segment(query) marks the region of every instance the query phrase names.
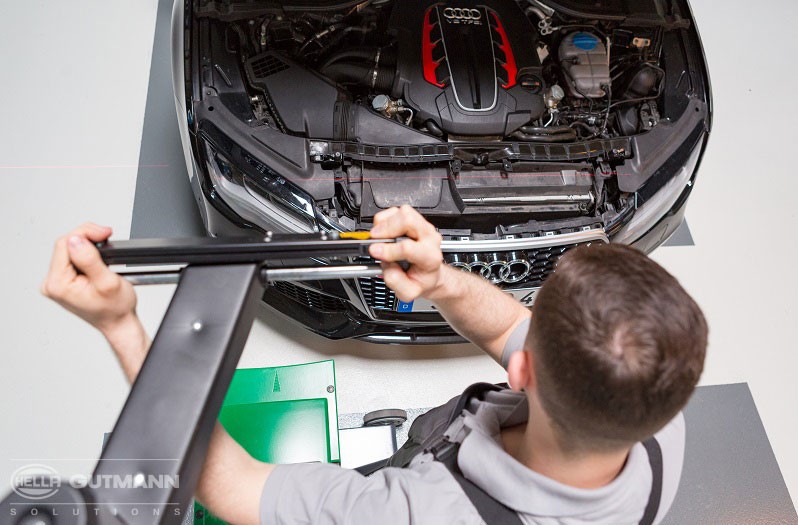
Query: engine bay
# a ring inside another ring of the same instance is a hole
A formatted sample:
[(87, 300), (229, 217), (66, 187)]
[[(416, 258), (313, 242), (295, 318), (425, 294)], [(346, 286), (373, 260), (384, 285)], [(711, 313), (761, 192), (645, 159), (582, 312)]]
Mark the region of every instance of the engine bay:
[[(524, 232), (554, 221), (576, 228), (605, 223), (630, 206), (632, 180), (619, 182), (618, 174), (635, 154), (630, 141), (678, 118), (685, 103), (666, 102), (668, 46), (678, 51), (678, 31), (689, 25), (674, 6), (655, 0), (638, 2), (633, 11), (617, 0), (600, 9), (589, 2), (541, 0), (439, 1), (429, 0), (367, 0), (359, 2), (215, 2), (201, 0), (194, 9), (201, 41), (192, 68), (200, 79), (194, 82), (195, 100), (212, 93), (241, 122), (264, 137), (257, 140), (296, 168), (296, 177), (277, 169), (253, 151), (242, 152), (234, 163), (209, 124), (199, 125), (204, 138), (215, 145), (206, 154), (222, 164), (246, 165), (266, 177), (280, 177), (304, 196), (303, 208), (328, 228), (353, 229), (367, 227), (373, 214), (392, 205), (409, 204), (419, 209), (436, 225), (451, 236)], [(671, 58), (674, 74), (682, 74), (686, 58)]]

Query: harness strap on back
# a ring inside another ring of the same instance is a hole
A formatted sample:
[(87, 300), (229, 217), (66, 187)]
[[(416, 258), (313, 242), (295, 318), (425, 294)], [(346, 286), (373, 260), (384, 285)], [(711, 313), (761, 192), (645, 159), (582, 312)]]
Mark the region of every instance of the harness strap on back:
[(458, 401), (449, 417), (448, 424), (451, 425), (467, 407), (469, 402), (473, 399), (483, 400), (485, 393), (493, 391), (501, 391), (504, 384), (492, 384), (483, 382), (479, 382), (473, 384), (466, 388), (459, 398)]
[[(521, 525), (522, 523), (517, 513), (494, 498), (463, 476), (457, 465), (457, 455), (460, 445), (443, 439), (440, 443), (430, 449), (436, 461), (442, 463), (450, 472), (474, 506), (487, 525)], [(653, 436), (642, 443), (648, 453), (649, 461), (652, 471), (652, 485), (648, 501), (639, 525), (652, 525), (657, 515), (661, 502), (663, 478), (663, 461), (661, 447)]]
[(655, 438), (652, 437), (642, 442), (647, 452), (652, 472), (652, 486), (648, 501), (642, 518), (639, 523), (641, 525), (652, 525), (659, 509), (661, 501), (663, 484), (663, 460), (661, 447)]
[[(440, 435), (424, 448), (424, 451), (431, 453), (435, 460), (443, 464), (460, 486), (487, 525), (522, 525), (522, 521), (516, 512), (499, 502), (479, 487), (464, 477), (457, 464), (457, 455), (460, 447), (459, 443), (450, 442), (445, 436)], [(652, 437), (642, 443), (647, 452), (652, 472), (652, 486), (640, 525), (652, 525), (660, 508), (663, 480), (663, 461), (661, 448), (656, 438)], [(472, 399), (483, 399), (486, 392), (501, 390), (503, 385), (495, 385), (484, 383), (476, 383), (467, 388), (459, 398), (448, 417), (448, 423), (442, 427), (447, 428), (458, 417)], [(355, 469), (362, 474), (367, 476), (391, 464), (389, 458)], [(410, 465), (408, 461), (395, 466), (403, 467)]]
[(353, 469), (358, 472), (364, 476), (368, 476), (388, 466), (389, 460), (391, 458), (384, 458), (386, 459), (379, 460), (375, 462), (360, 466)]
[(457, 454), (461, 444), (449, 442), (445, 438), (430, 450), (436, 460), (445, 466), (471, 502), (485, 523), (489, 525), (524, 525), (517, 513), (491, 496), (478, 486), (463, 476), (457, 464)]

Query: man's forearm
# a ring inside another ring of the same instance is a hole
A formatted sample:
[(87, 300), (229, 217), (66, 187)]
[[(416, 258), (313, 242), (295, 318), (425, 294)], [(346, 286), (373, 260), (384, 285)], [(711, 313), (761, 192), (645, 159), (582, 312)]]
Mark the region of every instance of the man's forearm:
[(215, 426), (196, 492), (196, 498), (216, 516), (231, 524), (259, 524), (259, 512), (261, 496), (265, 482), (275, 466), (254, 459), (228, 434), (218, 421)]
[(138, 317), (133, 312), (131, 315), (118, 323), (101, 331), (111, 346), (129, 382), (133, 383), (142, 367), (151, 343), (149, 336), (144, 329)]
[[(217, 422), (214, 429), (197, 489), (197, 498), (215, 515), (230, 523), (258, 523), (260, 495), (263, 485), (274, 466), (254, 460), (242, 447), (231, 438), (221, 425)], [(151, 343), (150, 339), (137, 316), (134, 315), (102, 331), (115, 353), (129, 382), (134, 382), (142, 367)]]
[(441, 269), (439, 285), (427, 296), (435, 305), (440, 313), (456, 331), (480, 347), (498, 362), (501, 362), (501, 355), (504, 344), (514, 328), (530, 316), (530, 311), (509, 295), (501, 291), (497, 287), (478, 277), (444, 265)]

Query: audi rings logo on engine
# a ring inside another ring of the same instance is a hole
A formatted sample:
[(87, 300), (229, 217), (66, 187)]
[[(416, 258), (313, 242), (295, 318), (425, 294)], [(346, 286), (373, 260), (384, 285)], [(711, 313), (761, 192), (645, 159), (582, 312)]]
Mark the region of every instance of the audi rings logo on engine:
[(476, 24), (481, 24), (482, 13), (479, 9), (469, 8), (456, 8), (448, 7), (443, 10), (443, 16), (449, 23)]

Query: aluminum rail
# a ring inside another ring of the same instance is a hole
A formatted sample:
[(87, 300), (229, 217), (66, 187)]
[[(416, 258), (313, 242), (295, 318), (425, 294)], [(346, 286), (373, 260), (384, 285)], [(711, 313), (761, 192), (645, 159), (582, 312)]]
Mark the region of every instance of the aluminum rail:
[[(332, 265), (330, 266), (308, 267), (276, 268), (262, 269), (260, 275), (261, 282), (322, 280), (351, 279), (361, 277), (377, 277), (382, 275), (382, 268), (378, 265)], [(156, 272), (118, 272), (121, 276), (136, 286), (151, 285), (176, 284), (180, 281), (182, 271), (176, 271)]]
[(507, 205), (516, 204), (520, 205), (527, 204), (542, 204), (579, 203), (592, 204), (595, 199), (591, 193), (583, 194), (542, 195), (524, 195), (493, 197), (489, 196), (481, 197), (467, 197), (462, 199), (465, 204), (480, 205), (502, 204)]

